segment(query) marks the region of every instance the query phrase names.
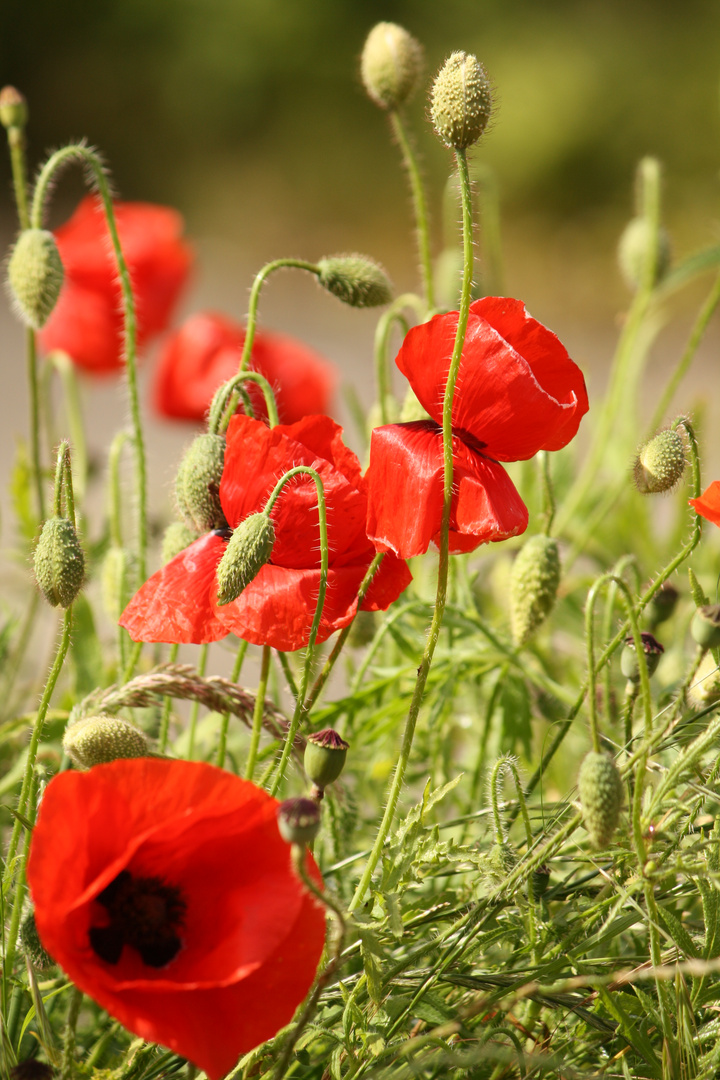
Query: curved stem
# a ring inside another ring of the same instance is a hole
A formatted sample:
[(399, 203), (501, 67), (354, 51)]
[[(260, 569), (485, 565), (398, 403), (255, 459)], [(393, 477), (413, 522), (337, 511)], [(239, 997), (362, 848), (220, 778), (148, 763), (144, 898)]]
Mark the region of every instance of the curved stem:
[(387, 405), (387, 400), (390, 395), (390, 385), (387, 350), (391, 331), (394, 323), (398, 324), (406, 335), (408, 331), (408, 324), (401, 312), (393, 306), (381, 316), (377, 323), (374, 341), (374, 349), (376, 390), (380, 411), (380, 420), (383, 425), (387, 425), (390, 421)]
[(262, 652), (261, 668), (255, 703), (252, 725), (251, 738), (245, 772), (245, 779), (252, 782), (262, 727), (269, 670), (272, 650), (270, 646), (264, 644)]
[(398, 111), (392, 110), (389, 115), (393, 133), (400, 147), (405, 167), (409, 178), (413, 202), (419, 260), (427, 309), (434, 309), (435, 303), (429, 232), (429, 225), (426, 198), (416, 156), (402, 118)]
[(288, 268), (295, 268), (307, 271), (317, 276), (320, 272), (319, 268), (316, 264), (302, 260), (287, 258), (281, 258), (268, 263), (259, 271), (254, 280), (250, 295), (243, 350), (238, 370), (239, 375), (247, 369), (251, 357), (256, 327), (259, 298), (262, 287), (269, 275), (279, 269)]
[(225, 430), (236, 408), (244, 383), (251, 382), (261, 387), (264, 396), (268, 415), (268, 422), (270, 427), (278, 426), (279, 421), (275, 396), (271, 386), (266, 378), (257, 372), (242, 372), (229, 380), (218, 389), (214, 396), (211, 404), (208, 422), (208, 432), (217, 433)]

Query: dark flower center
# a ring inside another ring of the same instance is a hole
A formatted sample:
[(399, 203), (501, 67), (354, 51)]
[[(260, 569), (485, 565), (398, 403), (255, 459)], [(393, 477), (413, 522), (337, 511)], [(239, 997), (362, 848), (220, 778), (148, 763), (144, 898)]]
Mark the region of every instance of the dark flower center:
[(154, 877), (134, 877), (125, 869), (95, 898), (107, 910), (110, 920), (109, 926), (89, 928), (89, 937), (92, 948), (101, 959), (115, 965), (119, 960), (124, 946), (129, 945), (137, 950), (145, 964), (154, 968), (164, 967), (178, 954), (182, 943), (178, 934), (183, 924), (187, 904), (179, 888)]

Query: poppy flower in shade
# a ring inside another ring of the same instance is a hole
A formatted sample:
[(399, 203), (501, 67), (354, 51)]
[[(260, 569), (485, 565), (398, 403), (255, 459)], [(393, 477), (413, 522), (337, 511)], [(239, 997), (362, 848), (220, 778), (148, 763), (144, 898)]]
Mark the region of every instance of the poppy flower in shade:
[[(43, 352), (60, 349), (68, 353), (79, 367), (96, 374), (107, 373), (121, 369), (123, 364), (123, 333), (122, 294), (102, 204), (94, 195), (82, 200), (69, 221), (54, 232), (65, 273), (64, 284), (56, 307), (38, 336)], [(180, 292), (188, 276), (192, 260), (191, 248), (182, 238), (183, 224), (181, 216), (170, 208), (143, 203), (121, 203), (114, 204), (118, 234), (128, 268), (136, 307), (138, 350), (167, 327)]]
[(720, 527), (720, 481), (713, 481), (699, 497), (689, 499), (689, 503), (699, 515), (716, 525)]
[[(524, 532), (528, 521), (527, 509), (500, 461), (526, 460), (541, 450), (559, 450), (573, 438), (589, 405), (583, 376), (557, 337), (529, 315), (520, 300), (486, 297), (472, 304), (453, 402), (453, 493), (449, 536), (451, 552), (467, 552), (488, 541), (499, 541)], [(378, 427), (372, 431), (370, 465), (368, 471), (368, 534), (378, 549), (406, 558), (425, 552), (431, 542), (439, 544), (443, 502), (442, 409), (459, 314), (451, 311), (410, 330), (395, 361), (432, 420)]]
[[(154, 387), (155, 407), (160, 414), (172, 418), (202, 421), (219, 386), (237, 374), (246, 332), (240, 324), (214, 312), (199, 312), (189, 317), (165, 342), (159, 358)], [(290, 424), (307, 415), (327, 413), (336, 381), (335, 373), (331, 365), (305, 345), (286, 335), (257, 330), (254, 340), (250, 368), (265, 377), (274, 389), (280, 420)], [(259, 387), (247, 385), (256, 416), (263, 419), (266, 415), (264, 399)]]
[[(44, 947), (80, 988), (140, 1038), (167, 1046), (206, 1071), (211, 1080), (222, 1077), (241, 1055), (269, 1038), (289, 1022), (312, 983), (325, 941), (325, 914), (291, 868), (291, 847), (281, 839), (276, 818), (278, 802), (249, 782), (206, 763), (137, 758), (97, 766), (86, 772), (64, 772), (55, 777), (46, 788), (33, 834), (28, 869), (38, 932)], [(308, 871), (320, 882), (320, 873), (308, 854)]]
[[(137, 591), (119, 621), (136, 641), (206, 643), (233, 633), (253, 644), (266, 645), (288, 652), (308, 644), (320, 586), (320, 536), (315, 482), (303, 473), (286, 484), (271, 513), (275, 536), (271, 558), (234, 602), (218, 606), (216, 569), (226, 549), (228, 537), (220, 529), (202, 536), (157, 572)], [(327, 416), (311, 416), (295, 423), (271, 428), (245, 415), (236, 415), (229, 424), (223, 473), (219, 493), (221, 506), (231, 530), (252, 514), (262, 511), (277, 481), (294, 466), (307, 465), (319, 473), (325, 490), (329, 555), (327, 591), (317, 639), (319, 643), (351, 622), (357, 610), (357, 592), (376, 550), (365, 534), (366, 488), (357, 457), (342, 443), (342, 429)], [(406, 563), (392, 555), (385, 556), (362, 603), (363, 610), (385, 610), (409, 584), (411, 577)]]

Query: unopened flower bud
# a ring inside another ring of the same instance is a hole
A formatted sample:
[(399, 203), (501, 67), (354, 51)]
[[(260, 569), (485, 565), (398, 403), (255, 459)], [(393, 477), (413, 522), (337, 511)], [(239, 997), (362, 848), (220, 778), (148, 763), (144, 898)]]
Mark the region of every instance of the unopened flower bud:
[(183, 457), (176, 476), (175, 491), (178, 509), (188, 526), (198, 533), (204, 533), (222, 527), (226, 524), (219, 497), (219, 488), (223, 471), (226, 441), (223, 435), (205, 433), (195, 438)]
[(217, 568), (218, 604), (224, 605), (234, 601), (253, 580), (270, 558), (275, 539), (275, 534), (273, 524), (268, 514), (262, 512), (251, 515), (241, 522), (233, 532), (222, 558)]
[(372, 29), (366, 40), (361, 57), (361, 77), (367, 93), (376, 104), (385, 109), (394, 110), (403, 104), (415, 91), (422, 69), (423, 56), (421, 44), (403, 28), (393, 23), (381, 22)]
[(24, 128), (27, 122), (28, 114), (26, 99), (15, 87), (8, 85), (0, 89), (0, 122), (6, 129), (13, 128)]
[(720, 646), (720, 605), (704, 605), (696, 610), (690, 625), (691, 635), (697, 644), (706, 649), (713, 649)]
[[(627, 637), (625, 641), (623, 650), (621, 654), (621, 671), (624, 676), (634, 683), (638, 683), (640, 678), (638, 658), (633, 637)], [(641, 636), (648, 674), (651, 678), (656, 670), (664, 650), (663, 645), (657, 641), (653, 635), (644, 631)]]
[(188, 528), (184, 522), (177, 521), (171, 523), (165, 531), (162, 542), (161, 553), (161, 559), (164, 566), (198, 538), (198, 533)]
[(555, 603), (561, 572), (558, 545), (555, 539), (541, 535), (536, 535), (526, 542), (513, 563), (510, 584), (510, 619), (513, 639), (517, 646), (524, 644), (532, 634), (546, 619)]
[(623, 785), (619, 771), (613, 760), (607, 754), (591, 751), (584, 758), (579, 771), (578, 786), (584, 822), (594, 848), (604, 848), (610, 841), (617, 826), (623, 802)]
[(8, 284), (17, 314), (26, 325), (37, 330), (44, 325), (54, 308), (61, 290), (64, 276), (63, 266), (54, 236), (50, 231), (37, 228), (29, 228), (22, 231), (12, 250), (8, 264), (7, 275)]
[(118, 620), (130, 597), (135, 592), (135, 584), (134, 577), (137, 566), (135, 555), (127, 549), (113, 544), (108, 550), (103, 561), (101, 573), (101, 586), (103, 605), (106, 612), (113, 621)]
[(306, 798), (295, 798), (283, 801), (278, 808), (277, 813), (278, 826), (281, 836), (287, 843), (303, 845), (310, 843), (315, 839), (320, 827), (321, 814), (319, 805), (316, 801)]
[(707, 651), (701, 662), (695, 677), (687, 692), (688, 701), (696, 708), (700, 709), (720, 701), (720, 671), (712, 653)]
[(52, 1080), (55, 1075), (55, 1071), (51, 1065), (36, 1058), (27, 1058), (8, 1069), (8, 1073), (10, 1080)]
[(490, 82), (483, 66), (474, 55), (459, 51), (451, 54), (438, 74), (432, 87), (431, 100), (431, 116), (437, 133), (448, 146), (457, 150), (463, 150), (477, 142), (488, 124), (492, 109), (492, 96)]
[(60, 606), (67, 608), (75, 599), (83, 584), (85, 571), (85, 561), (83, 551), (74, 526), (67, 518), (54, 517), (45, 521), (34, 554), (34, 566), (37, 582), (46, 599), (51, 606)]
[(544, 864), (533, 871), (531, 876), (533, 893), (534, 898), (538, 899), (544, 895), (548, 888), (550, 881), (550, 867)]
[(671, 490), (682, 477), (686, 464), (686, 453), (684, 440), (677, 430), (668, 429), (658, 433), (641, 449), (635, 463), (633, 473), (636, 486), (640, 494), (655, 494)]
[(35, 920), (34, 911), (30, 910), (20, 925), (20, 944), (23, 952), (36, 972), (44, 973), (56, 966), (54, 961), (44, 948), (39, 937)]
[(339, 777), (343, 769), (349, 745), (335, 730), (329, 728), (308, 735), (304, 756), (304, 766), (307, 777), (321, 791)]
[(655, 594), (648, 605), (646, 611), (650, 624), (653, 629), (670, 618), (674, 612), (680, 595), (678, 589), (669, 582), (665, 582)]
[[(651, 224), (643, 217), (631, 219), (621, 237), (618, 247), (618, 264), (625, 283), (631, 291), (636, 291), (643, 283), (650, 246), (653, 240)], [(666, 229), (661, 226), (658, 232), (656, 259), (652, 284), (657, 284), (665, 275), (669, 269), (671, 258), (671, 250), (669, 236)]]
[(63, 749), (74, 764), (83, 769), (121, 759), (144, 757), (149, 755), (149, 744), (146, 735), (132, 724), (118, 717), (100, 714), (96, 716), (87, 716), (67, 726), (63, 738)]
[(318, 262), (319, 271), (318, 280), (321, 286), (346, 304), (360, 308), (380, 306), (389, 303), (392, 298), (392, 290), (388, 277), (379, 265), (366, 256), (352, 254), (323, 258)]

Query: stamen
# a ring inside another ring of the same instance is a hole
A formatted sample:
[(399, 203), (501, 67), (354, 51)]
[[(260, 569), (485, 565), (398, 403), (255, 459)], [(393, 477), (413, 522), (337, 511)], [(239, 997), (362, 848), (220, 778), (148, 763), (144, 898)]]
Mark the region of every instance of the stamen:
[(184, 921), (186, 903), (178, 887), (167, 884), (158, 878), (135, 878), (125, 869), (98, 895), (97, 900), (108, 912), (110, 923), (103, 927), (91, 927), (89, 933), (91, 947), (101, 959), (110, 964), (118, 963), (125, 945), (135, 948), (146, 965), (155, 968), (163, 967), (175, 958), (182, 945), (178, 932)]

